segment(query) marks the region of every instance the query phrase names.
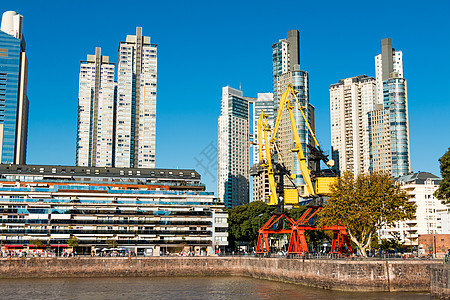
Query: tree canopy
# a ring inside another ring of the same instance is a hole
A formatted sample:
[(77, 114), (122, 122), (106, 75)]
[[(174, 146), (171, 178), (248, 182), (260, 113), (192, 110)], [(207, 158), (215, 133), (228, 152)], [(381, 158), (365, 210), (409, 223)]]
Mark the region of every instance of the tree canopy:
[(434, 195), (437, 198), (441, 200), (445, 203), (450, 203), (450, 147), (445, 154), (439, 159), (440, 165), (441, 175), (443, 179), (440, 183), (439, 186)]
[(377, 230), (383, 226), (389, 226), (398, 221), (410, 219), (414, 216), (416, 209), (416, 204), (408, 200), (409, 198), (406, 192), (400, 188), (400, 185), (394, 182), (389, 174), (379, 172), (355, 175), (351, 172), (345, 172), (331, 188), (332, 192), (328, 201), (319, 214), (319, 226), (343, 224), (347, 228), (347, 232), (352, 242), (356, 244), (362, 256), (366, 256), (366, 249)]
[(234, 207), (229, 210), (229, 215), (228, 220), (229, 226), (228, 230), (229, 234), (229, 244), (232, 248), (236, 247), (239, 241), (252, 244), (255, 243), (258, 237), (258, 230), (271, 218), (274, 207), (269, 206), (263, 202), (259, 201), (254, 201), (248, 204)]
[(68, 245), (71, 247), (76, 247), (78, 246), (80, 241), (76, 236), (73, 235), (72, 234), (68, 240)]

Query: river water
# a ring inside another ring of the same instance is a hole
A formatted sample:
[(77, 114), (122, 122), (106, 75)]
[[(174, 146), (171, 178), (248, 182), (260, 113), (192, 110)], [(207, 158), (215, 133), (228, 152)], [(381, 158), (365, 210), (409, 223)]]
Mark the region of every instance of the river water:
[(410, 300), (431, 299), (428, 293), (401, 293), (371, 292), (366, 293), (356, 292), (341, 292), (305, 287), (300, 285), (242, 277), (234, 277), (227, 276), (223, 277), (151, 277), (93, 278), (62, 278), (40, 279), (0, 279), (0, 291), (1, 299), (215, 299), (296, 299), (362, 299), (366, 300), (379, 299), (406, 299)]

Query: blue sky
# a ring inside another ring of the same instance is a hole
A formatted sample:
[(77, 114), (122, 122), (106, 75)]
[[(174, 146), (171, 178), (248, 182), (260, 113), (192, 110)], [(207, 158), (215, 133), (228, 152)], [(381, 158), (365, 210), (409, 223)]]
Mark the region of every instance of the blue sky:
[[(157, 168), (195, 168), (200, 172), (209, 191), (216, 191), (216, 165), (200, 153), (217, 143), (217, 119), (220, 113), (221, 87), (228, 85), (237, 88), (241, 86), (245, 96), (255, 97), (257, 92), (272, 92), (271, 63), (271, 45), (286, 36), (288, 29), (299, 29), (301, 37), (301, 68), (310, 73), (310, 101), (316, 108), (316, 130), (323, 149), (330, 149), (329, 86), (340, 79), (364, 74), (374, 76), (374, 56), (380, 52), (380, 39), (392, 37), (394, 49), (404, 51), (404, 76), (408, 81), (411, 158), (413, 171), (428, 171), (439, 175), (439, 159), (450, 145), (450, 78), (447, 73), (450, 68), (450, 49), (448, 13), (450, 9), (450, 0), (421, 2), (415, 1), (251, 1), (134, 1), (126, 4), (122, 1), (19, 1), (0, 4), (1, 12), (14, 9), (24, 16), (24, 29), (29, 63), (28, 92), (30, 103), (27, 164), (75, 165), (79, 62), (95, 52), (95, 47), (101, 47), (103, 55), (110, 56), (110, 60), (117, 63), (118, 44), (129, 34), (134, 34), (136, 25), (143, 27), (143, 33), (158, 45), (157, 148)], [(198, 165), (197, 159), (211, 165), (206, 169)]]

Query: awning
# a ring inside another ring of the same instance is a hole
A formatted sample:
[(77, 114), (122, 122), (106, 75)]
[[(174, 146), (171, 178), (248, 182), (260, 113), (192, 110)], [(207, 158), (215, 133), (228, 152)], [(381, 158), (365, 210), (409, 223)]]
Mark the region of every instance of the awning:
[(10, 245), (5, 245), (6, 248), (22, 248), (25, 246), (23, 245), (16, 245), (12, 244)]

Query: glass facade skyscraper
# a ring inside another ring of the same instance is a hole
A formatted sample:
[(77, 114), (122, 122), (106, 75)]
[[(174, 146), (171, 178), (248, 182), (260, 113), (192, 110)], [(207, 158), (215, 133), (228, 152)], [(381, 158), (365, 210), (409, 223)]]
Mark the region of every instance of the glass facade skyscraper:
[(392, 173), (393, 177), (398, 177), (403, 175), (407, 175), (410, 171), (409, 132), (407, 96), (406, 79), (394, 76), (393, 77), (383, 82), (383, 91), (384, 107), (388, 110), (389, 116), (390, 143), (392, 166)]
[(12, 11), (3, 13), (0, 34), (0, 149), (0, 159), (2, 164), (24, 164), (26, 159), (27, 128), (28, 124), (28, 100), (26, 92), (27, 82), (27, 59), (25, 53), (25, 41), (22, 32), (22, 16), (17, 13)]
[[(291, 83), (293, 86), (294, 90), (298, 92), (297, 97), (301, 106), (305, 108), (304, 113), (314, 132), (314, 108), (309, 102), (309, 77), (308, 72), (300, 70), (300, 47), (299, 32), (296, 30), (290, 30), (287, 34), (287, 39), (281, 39), (279, 42), (272, 45), (273, 77), (274, 111), (274, 118), (276, 118), (281, 100), (281, 96)], [(284, 110), (281, 118), (277, 136), (278, 149), (281, 150), (279, 154), (274, 155), (275, 160), (279, 160), (280, 154), (285, 165), (292, 173), (296, 174), (295, 184), (300, 185), (304, 184), (298, 161), (297, 155), (290, 151), (292, 148), (293, 135), (288, 111)], [(291, 98), (291, 103), (296, 107), (293, 111), (296, 124), (302, 146), (306, 157), (308, 157), (308, 144), (313, 145), (313, 140), (302, 114), (298, 109), (293, 98)]]

